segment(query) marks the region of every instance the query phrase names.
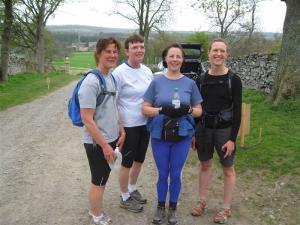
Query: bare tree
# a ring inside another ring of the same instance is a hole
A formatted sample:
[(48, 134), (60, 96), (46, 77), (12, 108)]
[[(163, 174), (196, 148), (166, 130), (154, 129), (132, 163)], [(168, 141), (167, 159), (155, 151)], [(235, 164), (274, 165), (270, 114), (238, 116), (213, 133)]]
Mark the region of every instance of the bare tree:
[(1, 1), (4, 5), (4, 18), (3, 25), (2, 38), (1, 57), (1, 62), (0, 79), (6, 81), (8, 78), (8, 67), (9, 55), (12, 32), (13, 16), (13, 7), (14, 1), (12, 0), (1, 0)]
[(17, 23), (15, 32), (16, 36), (16, 40), (19, 46), (22, 46), (30, 49), (34, 52), (38, 72), (44, 72), (45, 50), (44, 36), (46, 23), (50, 16), (54, 13), (57, 8), (64, 0), (20, 0), (18, 5), (18, 9), (16, 15)]
[(145, 38), (145, 44), (147, 45), (149, 37), (150, 32), (155, 29), (155, 30), (159, 30), (160, 26), (164, 24), (171, 10), (172, 0), (113, 0), (118, 6), (114, 13), (123, 17), (133, 22), (138, 25), (139, 29), (139, 34)]
[(285, 2), (287, 7), (283, 30), (282, 43), (276, 75), (277, 75), (271, 92), (269, 98), (275, 105), (281, 100), (286, 98), (290, 98), (294, 99), (299, 98), (300, 94), (300, 65), (299, 61), (300, 57), (300, 17), (300, 0), (280, 0)]
[(219, 28), (219, 32), (221, 37), (226, 37), (230, 31), (231, 28), (236, 24), (237, 24), (239, 18), (243, 17), (247, 10), (248, 5), (246, 0), (196, 0), (196, 1), (192, 6), (192, 7), (202, 9), (204, 10), (208, 17), (212, 22), (212, 26), (218, 27)]
[(240, 23), (239, 24), (242, 29), (248, 33), (248, 39), (251, 40), (254, 32), (257, 28), (257, 20), (258, 20), (256, 15), (257, 11), (257, 7), (259, 3), (260, 2), (264, 0), (250, 0), (248, 3), (248, 10), (250, 11), (246, 13), (249, 14), (249, 19), (244, 21)]

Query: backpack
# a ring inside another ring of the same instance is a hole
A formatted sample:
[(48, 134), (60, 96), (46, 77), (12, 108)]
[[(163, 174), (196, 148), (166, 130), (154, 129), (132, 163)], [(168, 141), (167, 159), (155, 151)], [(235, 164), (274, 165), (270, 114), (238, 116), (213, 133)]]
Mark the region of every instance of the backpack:
[[(201, 87), (205, 85), (213, 85), (218, 84), (222, 84), (226, 83), (224, 81), (220, 81), (217, 83), (209, 82), (205, 82), (205, 76), (207, 72), (206, 70), (206, 72), (202, 72), (199, 77), (197, 77), (196, 81), (196, 85), (197, 85), (200, 91), (201, 91)], [(234, 73), (230, 68), (228, 72), (228, 76), (227, 83), (229, 96), (232, 101), (232, 78), (235, 73)]]
[[(99, 80), (100, 85), (101, 89), (101, 93), (97, 96), (96, 105), (96, 107), (100, 105), (103, 101), (106, 95), (115, 95), (115, 92), (108, 92), (107, 89), (105, 80), (102, 73), (97, 69), (94, 69), (90, 71), (84, 74), (84, 75), (78, 82), (73, 91), (73, 93), (68, 103), (68, 113), (69, 117), (71, 120), (73, 125), (80, 127), (83, 127), (84, 124), (83, 124), (80, 113), (80, 106), (78, 97), (78, 93), (82, 83), (87, 76), (87, 75), (91, 73), (95, 75)], [(114, 81), (116, 87), (116, 82), (113, 76), (111, 77)]]
[[(202, 86), (207, 85), (211, 85), (222, 84), (227, 85), (228, 89), (228, 92), (230, 100), (232, 101), (232, 78), (235, 74), (230, 68), (228, 72), (228, 77), (227, 81), (211, 82), (206, 82), (205, 80), (205, 76), (207, 72), (208, 71), (201, 73), (199, 77), (197, 77), (196, 84), (200, 91), (201, 91)], [(233, 107), (232, 104), (229, 108), (221, 110), (217, 115), (212, 115), (215, 119), (215, 126), (216, 126), (218, 121), (227, 122), (233, 121), (232, 120), (233, 111)], [(201, 117), (202, 119), (202, 124), (205, 119), (206, 116), (212, 116), (205, 110), (203, 110), (203, 113)]]

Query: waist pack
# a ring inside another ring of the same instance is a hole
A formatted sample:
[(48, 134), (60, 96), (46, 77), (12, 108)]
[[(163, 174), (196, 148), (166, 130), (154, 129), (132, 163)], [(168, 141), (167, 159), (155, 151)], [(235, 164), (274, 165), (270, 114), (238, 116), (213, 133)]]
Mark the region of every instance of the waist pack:
[(167, 141), (179, 141), (184, 139), (186, 137), (184, 136), (180, 136), (179, 133), (179, 121), (176, 119), (164, 119), (163, 122), (163, 126), (162, 135), (161, 139)]
[(218, 115), (219, 121), (222, 122), (231, 122), (233, 117), (233, 111), (231, 106), (230, 108), (223, 110), (220, 111)]
[[(108, 92), (107, 89), (105, 79), (102, 73), (97, 69), (93, 69), (85, 74), (84, 75), (78, 82), (73, 91), (73, 93), (69, 101), (68, 106), (68, 115), (71, 120), (73, 125), (81, 127), (84, 125), (81, 118), (80, 111), (80, 106), (78, 96), (78, 92), (80, 88), (82, 83), (87, 76), (87, 75), (91, 73), (95, 75), (98, 79), (100, 84), (101, 92), (97, 97), (96, 103), (96, 107), (100, 105), (103, 101), (106, 95), (115, 95), (115, 92)], [(111, 77), (114, 81), (116, 87), (116, 83), (113, 76)]]

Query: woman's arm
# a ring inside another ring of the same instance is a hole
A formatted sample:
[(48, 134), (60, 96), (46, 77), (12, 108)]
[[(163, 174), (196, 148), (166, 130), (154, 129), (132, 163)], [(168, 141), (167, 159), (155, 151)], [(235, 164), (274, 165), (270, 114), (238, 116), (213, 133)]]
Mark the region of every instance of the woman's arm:
[(116, 145), (120, 147), (121, 151), (123, 146), (124, 145), (126, 133), (124, 128), (121, 115), (118, 109), (118, 118), (119, 132), (119, 136), (118, 141)]
[(202, 108), (201, 104), (199, 104), (192, 106), (192, 108), (193, 110), (191, 115), (195, 118), (200, 117), (202, 113)]
[(146, 101), (144, 101), (142, 107), (142, 111), (144, 115), (151, 117), (153, 117), (159, 114), (159, 112), (160, 108), (156, 107), (153, 107), (151, 103)]
[(89, 133), (96, 142), (102, 148), (105, 159), (110, 162), (114, 161), (116, 156), (112, 148), (107, 142), (102, 133), (97, 126), (94, 120), (95, 109), (87, 108), (81, 108), (80, 111), (81, 117), (85, 127)]

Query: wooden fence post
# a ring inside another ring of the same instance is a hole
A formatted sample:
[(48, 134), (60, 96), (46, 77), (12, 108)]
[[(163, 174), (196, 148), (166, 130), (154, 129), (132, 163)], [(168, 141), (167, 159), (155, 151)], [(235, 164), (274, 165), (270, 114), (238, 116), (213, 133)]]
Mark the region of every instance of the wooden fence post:
[(241, 116), (241, 125), (238, 134), (239, 137), (240, 135), (240, 147), (245, 147), (245, 135), (250, 133), (250, 118), (251, 106), (250, 104), (242, 103)]
[(69, 57), (65, 57), (64, 66), (65, 73), (69, 73), (70, 71), (70, 66)]

